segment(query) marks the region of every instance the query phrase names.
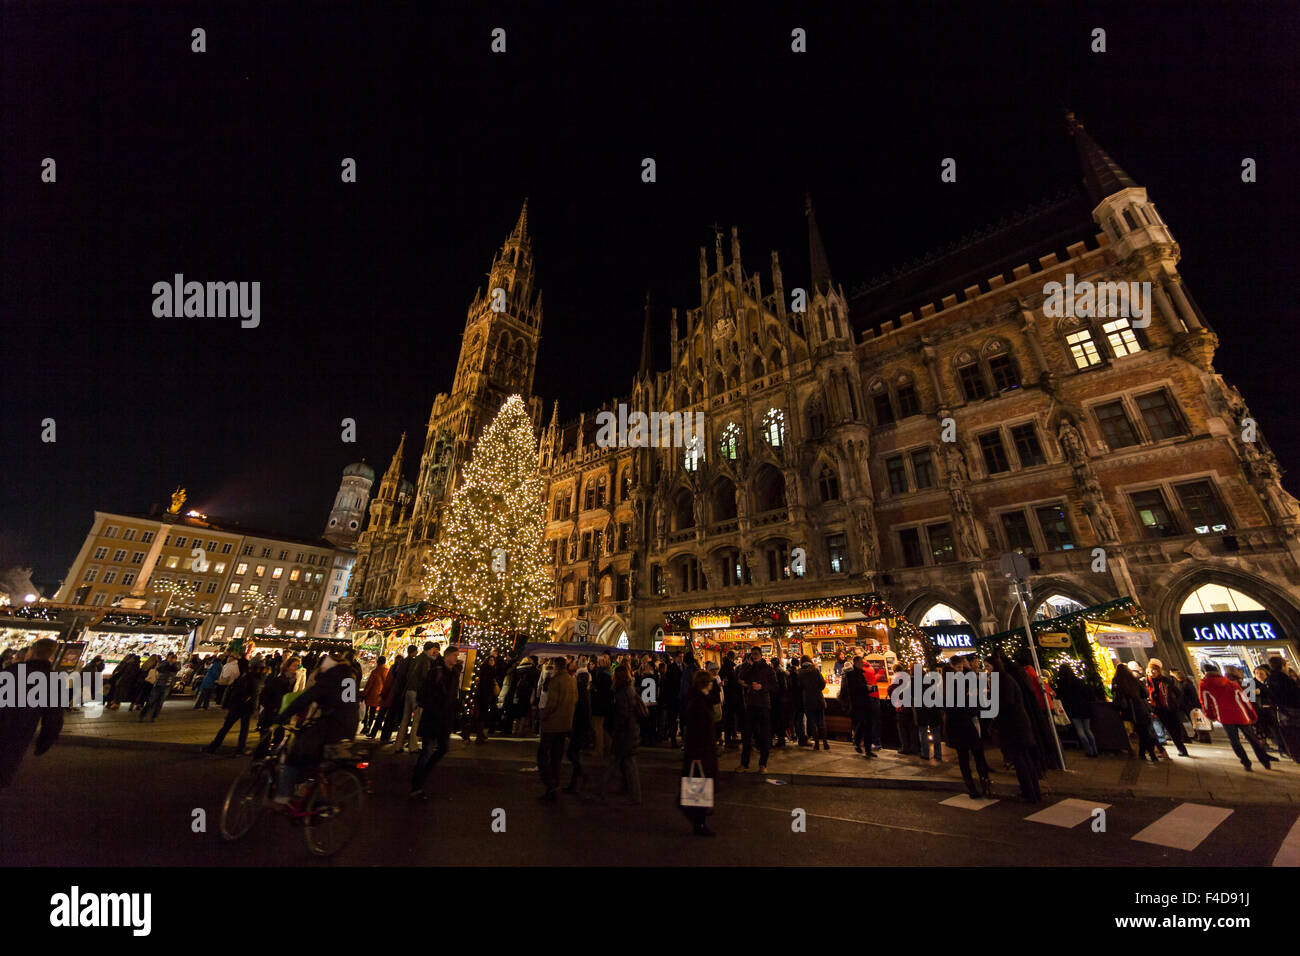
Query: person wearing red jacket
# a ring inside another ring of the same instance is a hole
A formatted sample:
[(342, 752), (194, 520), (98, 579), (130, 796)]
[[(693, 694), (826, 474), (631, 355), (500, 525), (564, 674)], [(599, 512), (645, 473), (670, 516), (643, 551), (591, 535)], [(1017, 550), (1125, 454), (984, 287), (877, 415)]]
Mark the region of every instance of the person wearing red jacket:
[(1225, 678), (1214, 663), (1207, 661), (1203, 666), (1204, 675), (1200, 683), (1199, 689), (1207, 718), (1223, 725), (1233, 750), (1247, 771), (1252, 771), (1252, 765), (1241, 744), (1239, 734), (1244, 733), (1261, 763), (1269, 770), (1273, 760), (1263, 748), (1253, 727), (1257, 720), (1256, 712), (1246, 697), (1241, 686)]

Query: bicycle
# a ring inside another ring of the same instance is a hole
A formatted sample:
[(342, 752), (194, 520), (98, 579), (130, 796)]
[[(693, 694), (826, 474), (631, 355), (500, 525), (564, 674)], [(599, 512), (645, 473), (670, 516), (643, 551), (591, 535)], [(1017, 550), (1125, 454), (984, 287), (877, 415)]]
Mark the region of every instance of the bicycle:
[(365, 779), (368, 762), (360, 758), (324, 759), (312, 768), (288, 804), (277, 804), (271, 798), (277, 770), (282, 771), (293, 736), (317, 722), (313, 719), (297, 728), (281, 726), (259, 744), (251, 766), (230, 785), (222, 805), (220, 831), (225, 841), (238, 840), (252, 830), (264, 811), (273, 810), (288, 818), (291, 824), (303, 826), (308, 850), (317, 856), (330, 856), (344, 848), (360, 827), (364, 794), (369, 789)]

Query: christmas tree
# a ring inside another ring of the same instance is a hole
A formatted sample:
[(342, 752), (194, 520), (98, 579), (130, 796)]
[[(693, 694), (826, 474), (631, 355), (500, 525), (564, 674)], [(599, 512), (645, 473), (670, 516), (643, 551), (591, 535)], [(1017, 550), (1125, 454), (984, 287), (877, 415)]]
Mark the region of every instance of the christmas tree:
[(528, 410), (519, 394), (509, 397), (479, 439), (450, 504), (449, 513), (425, 575), (426, 596), (458, 616), (475, 620), (504, 635), (518, 633), (542, 634), (547, 624), (543, 613), (554, 587), (544, 551), (545, 508), (544, 485), (537, 468), (537, 442)]

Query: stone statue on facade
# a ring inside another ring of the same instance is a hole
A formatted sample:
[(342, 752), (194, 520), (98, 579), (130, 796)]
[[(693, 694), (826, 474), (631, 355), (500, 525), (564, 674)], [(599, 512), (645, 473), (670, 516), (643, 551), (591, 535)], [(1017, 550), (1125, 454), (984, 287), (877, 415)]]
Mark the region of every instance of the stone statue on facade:
[(1062, 418), (1058, 430), (1058, 440), (1067, 459), (1071, 465), (1077, 466), (1087, 461), (1087, 454), (1085, 442), (1078, 428), (1067, 419)]

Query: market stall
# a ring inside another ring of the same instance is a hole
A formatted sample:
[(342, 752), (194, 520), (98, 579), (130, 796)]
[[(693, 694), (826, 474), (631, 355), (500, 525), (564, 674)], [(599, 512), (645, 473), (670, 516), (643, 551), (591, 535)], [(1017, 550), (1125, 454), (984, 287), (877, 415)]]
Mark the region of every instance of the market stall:
[(730, 650), (739, 658), (757, 644), (766, 659), (777, 658), (783, 668), (807, 655), (824, 674), (828, 734), (851, 736), (851, 721), (839, 699), (843, 668), (849, 666), (854, 656), (861, 655), (877, 673), (877, 695), (881, 702), (882, 740), (896, 739), (892, 708), (885, 705), (894, 664), (923, 658), (929, 649), (928, 637), (879, 595), (866, 593), (828, 597), (812, 601), (759, 604), (668, 613), (664, 625), (665, 636), (682, 636), (699, 662), (721, 661)]
[[(162, 656), (174, 652), (180, 657), (190, 652), (197, 628), (202, 624), (202, 618), (162, 617), (148, 612), (65, 605), (43, 604), (12, 609), (10, 613), (0, 614), (0, 647), (22, 649), (41, 638), (53, 638), (69, 649), (81, 644), (80, 664), (84, 665), (98, 656), (105, 660), (105, 677), (129, 654), (138, 654), (142, 659), (154, 654)], [(70, 670), (73, 664), (61, 660)]]

